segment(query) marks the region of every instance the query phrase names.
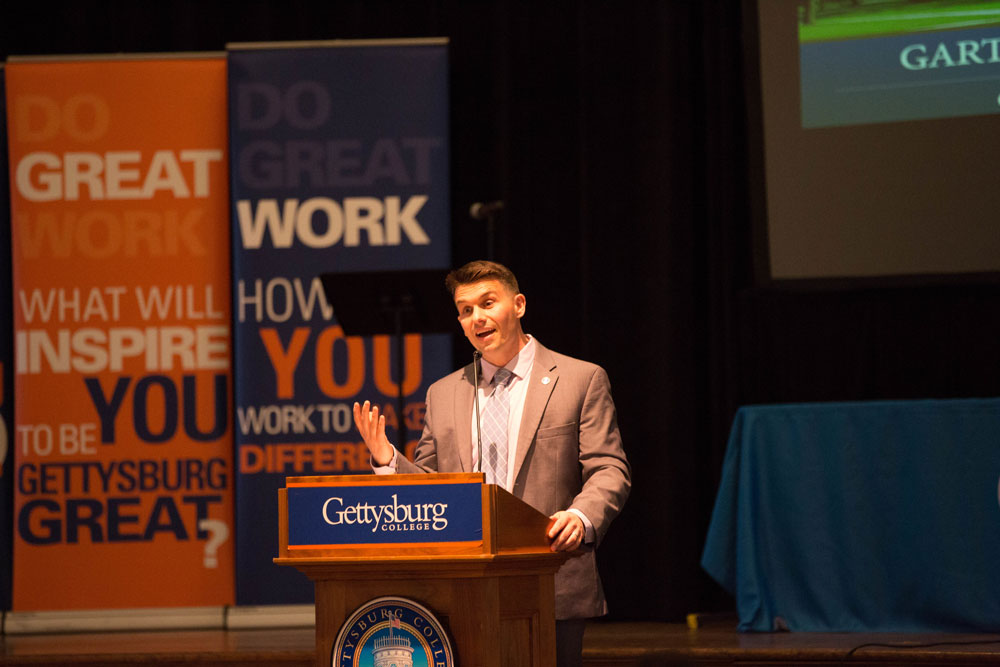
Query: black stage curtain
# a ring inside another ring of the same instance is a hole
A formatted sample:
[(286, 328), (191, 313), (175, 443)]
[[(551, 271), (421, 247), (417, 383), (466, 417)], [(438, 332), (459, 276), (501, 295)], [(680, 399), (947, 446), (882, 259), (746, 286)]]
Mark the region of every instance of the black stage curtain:
[[(699, 560), (713, 504), (730, 422), (738, 405), (763, 402), (996, 395), (1000, 356), (1000, 289), (984, 281), (860, 287), (856, 284), (777, 287), (754, 283), (754, 230), (762, 199), (754, 82), (746, 80), (745, 30), (752, 21), (752, 5), (733, 1), (517, 2), (510, 0), (311, 1), (79, 0), (65, 3), (16, 2), (16, 20), (2, 21), (3, 54), (220, 51), (227, 42), (434, 36), (450, 37), (454, 264), (486, 255), (486, 228), (466, 215), (471, 202), (501, 199), (507, 204), (497, 228), (495, 258), (512, 266), (527, 298), (526, 330), (559, 351), (603, 364), (610, 374), (635, 481), (632, 497), (599, 552), (613, 620), (677, 620), (689, 612), (730, 610), (733, 602), (699, 569)], [(470, 349), (456, 336), (456, 365), (466, 362)]]

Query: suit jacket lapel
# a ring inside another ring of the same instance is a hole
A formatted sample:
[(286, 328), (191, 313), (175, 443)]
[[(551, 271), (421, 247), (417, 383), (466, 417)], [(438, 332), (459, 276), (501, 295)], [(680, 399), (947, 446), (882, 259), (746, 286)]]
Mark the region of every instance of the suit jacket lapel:
[(459, 457), (461, 464), (462, 472), (473, 472), (472, 453), (472, 417), (475, 387), (474, 383), (473, 368), (471, 364), (464, 368), (464, 371), (454, 386), (454, 426)]
[(528, 385), (518, 438), (513, 479), (517, 479), (537, 431), (546, 406), (558, 380), (555, 357), (536, 340), (536, 350)]

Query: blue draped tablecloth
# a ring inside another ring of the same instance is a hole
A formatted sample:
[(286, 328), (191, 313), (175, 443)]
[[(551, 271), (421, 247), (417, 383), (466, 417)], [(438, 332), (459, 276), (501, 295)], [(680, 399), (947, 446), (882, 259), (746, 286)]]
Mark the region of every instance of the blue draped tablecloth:
[(702, 567), (736, 598), (740, 630), (947, 632), (1000, 632), (1000, 399), (968, 399), (756, 406), (740, 408), (732, 427), (719, 490), (702, 558)]

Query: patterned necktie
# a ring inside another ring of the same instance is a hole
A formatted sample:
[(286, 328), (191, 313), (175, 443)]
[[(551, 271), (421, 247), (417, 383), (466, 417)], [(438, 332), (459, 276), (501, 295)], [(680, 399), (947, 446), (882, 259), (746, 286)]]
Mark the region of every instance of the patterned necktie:
[(506, 487), (507, 479), (508, 437), (507, 433), (509, 410), (509, 383), (513, 376), (513, 372), (500, 367), (494, 376), (493, 381), (495, 388), (482, 413), (482, 434), (485, 444), (484, 461), (481, 469), (486, 473), (486, 483)]

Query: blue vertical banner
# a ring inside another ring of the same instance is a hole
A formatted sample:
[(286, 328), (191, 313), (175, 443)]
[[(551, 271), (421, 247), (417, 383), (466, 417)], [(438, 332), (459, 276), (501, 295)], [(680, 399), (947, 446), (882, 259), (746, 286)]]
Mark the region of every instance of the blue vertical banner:
[[(12, 418), (13, 354), (12, 331), (13, 323), (12, 296), (10, 204), (8, 187), (0, 187), (0, 272), (0, 608), (7, 610), (11, 609), (12, 586), (12, 538), (13, 490), (11, 478), (13, 454), (12, 447)], [(5, 76), (4, 68), (0, 66), (0, 168), (0, 177), (5, 185), (8, 181), (8, 166)]]
[[(231, 45), (228, 50), (233, 260), (233, 301), (237, 484), (236, 508), (237, 604), (246, 605), (311, 602), (313, 585), (295, 570), (272, 565), (277, 552), (277, 491), (291, 475), (371, 473), (367, 451), (353, 424), (352, 402), (369, 400), (382, 407), (395, 434), (399, 381), (405, 395), (403, 417), (411, 439), (402, 446), (410, 453), (422, 426), (426, 386), (450, 369), (450, 337), (445, 335), (405, 335), (405, 366), (399, 379), (392, 336), (347, 336), (318, 280), (323, 273), (379, 272), (446, 268), (450, 254), (447, 42), (443, 39), (290, 45)], [(367, 294), (364, 280), (357, 280), (355, 296)]]

